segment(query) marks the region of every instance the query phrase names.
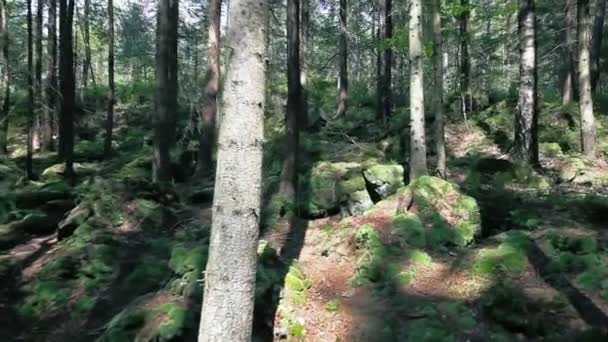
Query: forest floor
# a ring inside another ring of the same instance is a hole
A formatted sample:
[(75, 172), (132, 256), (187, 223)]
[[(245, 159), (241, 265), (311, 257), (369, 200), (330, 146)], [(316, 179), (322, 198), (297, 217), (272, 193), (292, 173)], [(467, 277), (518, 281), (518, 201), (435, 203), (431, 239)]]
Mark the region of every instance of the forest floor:
[[(606, 341), (608, 330), (608, 167), (603, 161), (589, 161), (573, 153), (565, 153), (543, 140), (542, 171), (522, 167), (510, 161), (500, 134), (489, 127), (474, 122), (450, 124), (446, 129), (450, 157), (448, 181), (428, 176), (423, 204), (411, 186), (404, 186), (362, 210), (328, 210), (287, 221), (265, 221), (259, 249), (258, 283), (254, 329), (257, 341), (529, 341)], [(11, 179), (7, 198), (0, 198), (0, 311), (0, 341), (196, 341), (202, 291), (201, 276), (207, 258), (213, 185), (210, 180), (180, 183), (173, 188), (160, 188), (149, 183), (151, 150), (131, 133), (122, 135), (116, 156), (108, 161), (100, 161), (95, 145), (79, 143), (77, 170), (79, 177), (76, 188), (64, 185), (61, 167), (51, 154), (38, 154), (34, 164), (41, 179), (28, 184), (20, 180), (23, 153), (14, 147), (12, 158), (0, 162), (0, 182)], [(337, 165), (337, 178), (353, 173), (359, 180), (362, 163), (391, 163), (387, 150), (400, 144), (395, 139), (385, 144), (379, 136), (355, 125), (343, 129), (328, 127), (303, 139), (306, 149), (323, 149), (306, 164), (321, 166), (319, 174), (324, 175), (327, 165)], [(446, 242), (442, 227), (453, 229), (465, 216), (481, 225), (473, 240), (464, 243)], [(303, 172), (307, 186), (300, 196), (311, 196), (309, 187), (323, 185), (312, 172)], [(313, 188), (336, 197), (336, 182), (329, 188)], [(473, 214), (458, 212), (461, 203)], [(409, 196), (415, 197), (411, 205), (402, 206)]]

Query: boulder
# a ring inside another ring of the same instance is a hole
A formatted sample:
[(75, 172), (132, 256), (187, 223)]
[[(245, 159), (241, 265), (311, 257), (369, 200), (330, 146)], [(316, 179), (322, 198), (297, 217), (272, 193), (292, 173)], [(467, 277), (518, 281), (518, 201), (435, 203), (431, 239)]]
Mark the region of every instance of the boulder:
[(404, 170), (401, 165), (393, 164), (375, 164), (366, 168), (363, 172), (364, 177), (370, 191), (373, 192), (373, 196), (380, 199), (385, 199), (397, 192), (398, 189), (404, 186)]
[(59, 223), (57, 232), (59, 240), (62, 240), (72, 235), (77, 228), (84, 223), (85, 223), (88, 218), (92, 216), (93, 212), (87, 205), (80, 204), (69, 213), (66, 218)]

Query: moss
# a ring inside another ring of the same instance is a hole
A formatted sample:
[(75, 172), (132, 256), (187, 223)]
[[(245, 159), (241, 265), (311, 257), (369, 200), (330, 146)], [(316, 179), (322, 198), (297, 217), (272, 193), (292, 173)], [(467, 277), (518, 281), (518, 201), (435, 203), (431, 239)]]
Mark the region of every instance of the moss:
[(419, 178), (410, 185), (414, 199), (414, 203), (419, 212), (424, 223), (429, 223), (433, 226), (427, 233), (427, 241), (434, 245), (441, 245), (447, 242), (460, 246), (465, 246), (471, 243), (481, 231), (479, 207), (473, 197), (463, 196), (456, 185), (435, 177), (424, 176)]
[(339, 311), (340, 304), (339, 300), (335, 299), (332, 299), (328, 301), (325, 306), (325, 310), (330, 313), (335, 313)]
[(166, 260), (161, 259), (157, 256), (151, 255), (143, 255), (138, 261), (131, 273), (125, 278), (123, 285), (127, 291), (134, 291), (150, 289), (160, 285), (163, 281), (167, 279), (169, 274), (169, 269)]
[(372, 166), (366, 168), (363, 172), (365, 179), (371, 186), (378, 197), (384, 199), (395, 193), (400, 188), (404, 186), (403, 180), (404, 178), (404, 171), (402, 165), (386, 164), (372, 164)]
[(420, 249), (411, 249), (413, 250), (409, 250), (406, 254), (407, 259), (411, 262), (418, 264), (429, 264), (432, 262), (432, 258), (429, 254), (424, 251)]
[(547, 157), (553, 158), (562, 156), (563, 154), (561, 147), (559, 143), (551, 142), (547, 142), (549, 143), (544, 143), (540, 144), (540, 148), (541, 154)]
[(191, 271), (201, 270), (204, 266), (208, 255), (208, 250), (206, 246), (201, 246), (190, 248), (184, 245), (176, 245), (171, 252), (171, 258), (169, 262), (169, 267), (176, 273), (181, 275)]
[(70, 291), (63, 281), (53, 280), (40, 280), (21, 288), (28, 294), (18, 308), (19, 315), (29, 319), (34, 319), (46, 312), (50, 312), (53, 308), (66, 305), (69, 298)]
[(394, 218), (393, 223), (394, 230), (397, 235), (405, 239), (410, 245), (417, 247), (424, 247), (426, 244), (426, 239), (425, 230), (421, 221), (419, 217), (412, 213), (406, 213), (397, 216)]
[(496, 277), (502, 273), (511, 274), (517, 274), (523, 272), (527, 264), (527, 254), (531, 243), (526, 236), (519, 232), (511, 232), (498, 237), (500, 243), (495, 247), (481, 249), (475, 258), (472, 268), (474, 274), (486, 277)]
[(158, 337), (161, 341), (170, 341), (181, 335), (186, 326), (187, 319), (187, 311), (185, 306), (174, 303), (166, 303), (158, 306), (155, 310), (163, 317), (163, 321), (159, 324), (157, 333)]
[(289, 270), (285, 277), (285, 286), (288, 292), (288, 297), (296, 304), (304, 304), (306, 300), (306, 293), (308, 289), (313, 285), (306, 277), (302, 271), (297, 265), (294, 264), (289, 267)]

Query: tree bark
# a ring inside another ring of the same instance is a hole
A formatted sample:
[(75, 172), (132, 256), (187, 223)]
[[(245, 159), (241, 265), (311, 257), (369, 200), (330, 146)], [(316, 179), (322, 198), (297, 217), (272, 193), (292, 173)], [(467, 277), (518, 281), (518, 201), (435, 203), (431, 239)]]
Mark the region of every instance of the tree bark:
[[(382, 100), (383, 104), (383, 122), (386, 123), (391, 114), (392, 102), (392, 95), (391, 97), (392, 89), (391, 85), (392, 83), (392, 76), (393, 54), (392, 47), (388, 43), (384, 50), (384, 63), (383, 86), (383, 96)], [(386, 44), (392, 38), (393, 34), (393, 27), (392, 16), (393, 18), (392, 0), (385, 0), (384, 12), (384, 39)]]
[(591, 34), (590, 9), (589, 0), (578, 0), (578, 69), (579, 91), (579, 107), (581, 118), (581, 129), (582, 151), (586, 156), (595, 157), (596, 151), (596, 133), (591, 85), (591, 65), (590, 56)]
[(109, 26), (108, 35), (109, 39), (108, 56), (108, 84), (109, 88), (108, 99), (108, 107), (106, 121), (106, 131), (104, 145), (104, 154), (105, 158), (109, 158), (112, 152), (113, 129), (114, 125), (115, 88), (114, 71), (115, 58), (114, 53), (115, 45), (114, 38), (114, 9), (113, 0), (108, 0), (107, 8), (108, 14), (108, 28)]
[(0, 95), (2, 99), (0, 103), (0, 154), (7, 154), (8, 122), (8, 114), (10, 106), (10, 71), (9, 48), (8, 17), (8, 9), (6, 0), (0, 0), (0, 42), (1, 46), (0, 51), (0, 65), (2, 68), (2, 73), (0, 76)]
[(301, 115), (302, 97), (300, 78), (300, 39), (299, 28), (300, 24), (299, 15), (299, 0), (287, 0), (287, 66), (288, 94), (286, 118), (286, 129), (285, 158), (283, 162), (279, 190), (284, 200), (288, 203), (294, 204), (296, 195), (298, 174), (297, 173), (299, 141), (299, 130), (298, 119)]
[(601, 51), (602, 45), (607, 2), (607, 0), (597, 0), (595, 11), (595, 17), (593, 27), (591, 54), (591, 81), (592, 91), (594, 92), (600, 78), (600, 73)]
[(59, 0), (60, 33), (59, 47), (60, 55), (60, 60), (59, 64), (60, 104), (59, 132), (60, 138), (60, 156), (65, 163), (65, 177), (72, 179), (74, 175), (73, 162), (74, 136), (74, 103), (75, 93), (73, 35), (73, 26), (74, 0)]
[(84, 0), (83, 27), (83, 34), (85, 54), (82, 67), (82, 88), (83, 86), (82, 96), (84, 96), (88, 87), (89, 73), (91, 69), (91, 63), (92, 57), (91, 57), (90, 34), (90, 7), (91, 0)]
[(34, 92), (34, 85), (33, 74), (34, 70), (33, 51), (33, 35), (32, 0), (27, 0), (27, 78), (27, 139), (26, 173), (26, 178), (31, 180), (34, 178), (33, 171), (33, 162), (34, 136), (35, 130), (34, 123), (35, 119)]
[(339, 15), (340, 34), (339, 41), (339, 68), (338, 91), (338, 103), (337, 116), (339, 117), (345, 115), (348, 109), (348, 44), (347, 21), (347, 0), (340, 0)]
[(178, 19), (178, 0), (160, 0), (158, 9), (157, 24), (156, 67), (156, 114), (154, 126), (154, 151), (153, 160), (154, 164), (153, 181), (158, 182), (167, 182), (171, 180), (171, 168), (170, 149), (173, 143), (176, 118), (177, 104), (177, 63)]
[(561, 84), (562, 104), (565, 106), (569, 104), (573, 101), (576, 91), (576, 69), (575, 64), (576, 34), (576, 0), (566, 0), (564, 8), (564, 43), (565, 45), (563, 51), (564, 64), (562, 69)]
[(50, 135), (50, 124), (44, 109), (44, 98), (42, 82), (43, 45), (43, 18), (44, 4), (45, 0), (37, 0), (36, 27), (36, 43), (35, 50), (36, 56), (35, 61), (35, 112), (37, 120), (36, 131), (36, 135), (38, 143), (34, 148), (46, 149), (49, 145), (49, 141), (52, 137)]
[(424, 72), (422, 56), (422, 0), (411, 0), (409, 8), (409, 48), (410, 70), (410, 181), (427, 174), (426, 144), (425, 133), (425, 120), (423, 72)]
[(263, 152), (267, 29), (269, 8), (267, 0), (230, 0), (231, 17), (226, 46), (228, 53), (226, 64), (227, 72), (223, 97), (224, 115), (219, 133), (218, 156), (209, 257), (205, 274), (205, 287), (198, 342), (250, 342), (252, 337), (252, 325), (256, 278), (257, 246), (262, 188), (262, 166)]
[(530, 165), (537, 165), (539, 161), (538, 138), (537, 72), (536, 43), (536, 27), (535, 4), (535, 0), (520, 0), (519, 17), (520, 53), (520, 81), (518, 111), (515, 120), (514, 158)]
[(48, 0), (48, 28), (47, 57), (46, 96), (45, 117), (48, 121), (48, 137), (46, 149), (55, 150), (54, 137), (56, 130), (57, 96), (58, 87), (57, 76), (57, 0)]
[(208, 52), (207, 63), (207, 70), (205, 78), (205, 86), (203, 94), (201, 111), (202, 133), (200, 139), (198, 166), (198, 175), (200, 176), (206, 173), (212, 173), (213, 169), (213, 154), (215, 151), (217, 126), (216, 128), (218, 107), (217, 100), (219, 89), (220, 67), (220, 46), (221, 14), (222, 0), (212, 0), (209, 4), (209, 23), (207, 48)]
[(384, 122), (384, 110), (383, 105), (384, 93), (383, 95), (384, 87), (383, 68), (382, 41), (383, 43), (382, 34), (382, 4), (378, 2), (376, 11), (375, 16), (376, 29), (374, 33), (376, 38), (377, 43), (376, 56), (376, 100), (376, 118), (378, 122)]
[(301, 12), (300, 29), (300, 80), (302, 96), (302, 108), (300, 112), (300, 127), (308, 128), (309, 120), (308, 102), (307, 79), (307, 66), (309, 46), (310, 26), (310, 0), (300, 0), (300, 12)]
[(470, 77), (471, 69), (469, 53), (469, 39), (468, 28), (470, 13), (469, 0), (461, 0), (461, 7), (462, 12), (459, 17), (460, 43), (460, 78), (461, 106), (464, 118), (466, 119), (468, 115), (472, 110), (472, 96), (470, 82)]
[(441, 14), (441, 0), (433, 0), (432, 7), (432, 21), (433, 43), (433, 63), (434, 79), (433, 86), (435, 119), (435, 142), (437, 157), (436, 173), (442, 178), (446, 178), (446, 152), (444, 127), (445, 123), (444, 114), (444, 98), (443, 79), (444, 75), (443, 60), (443, 40)]

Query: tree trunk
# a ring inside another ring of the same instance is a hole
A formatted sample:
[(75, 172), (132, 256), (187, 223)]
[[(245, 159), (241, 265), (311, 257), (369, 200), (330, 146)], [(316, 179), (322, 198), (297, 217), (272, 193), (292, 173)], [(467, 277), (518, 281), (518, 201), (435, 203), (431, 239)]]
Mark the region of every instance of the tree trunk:
[(84, 0), (83, 36), (84, 42), (85, 56), (83, 61), (82, 72), (82, 86), (83, 88), (82, 95), (84, 99), (88, 85), (89, 76), (89, 72), (91, 68), (91, 64), (92, 56), (91, 58), (90, 35), (90, 4), (91, 0)]
[(59, 47), (60, 55), (59, 71), (60, 95), (60, 116), (59, 120), (60, 150), (60, 155), (65, 163), (65, 174), (66, 178), (73, 178), (74, 174), (73, 165), (74, 133), (74, 106), (75, 90), (74, 67), (73, 26), (74, 0), (59, 0), (60, 33)]
[(49, 140), (52, 139), (50, 129), (50, 123), (48, 118), (44, 109), (44, 98), (42, 82), (43, 45), (43, 18), (44, 4), (45, 0), (37, 0), (36, 27), (36, 42), (35, 51), (36, 55), (35, 70), (35, 110), (37, 121), (36, 130), (36, 134), (38, 142), (38, 146), (35, 146), (36, 148), (45, 149), (50, 145)]
[(32, 4), (32, 0), (27, 0), (27, 78), (27, 133), (27, 145), (26, 168), (26, 177), (31, 180), (34, 178), (33, 171), (33, 164), (34, 132), (35, 131), (34, 122), (35, 118), (33, 73), (34, 69), (33, 60), (33, 51)]
[(423, 75), (424, 69), (422, 57), (422, 0), (411, 0), (409, 8), (409, 48), (410, 70), (410, 181), (428, 173), (427, 172), (425, 129), (424, 87), (423, 80)]
[(536, 27), (535, 4), (535, 0), (520, 0), (519, 19), (520, 51), (520, 81), (518, 111), (515, 120), (514, 158), (530, 165), (537, 165), (539, 161), (538, 143), (537, 130), (538, 132), (537, 77), (536, 38)]
[(376, 17), (375, 24), (376, 22), (376, 28), (375, 35), (377, 43), (376, 56), (376, 106), (377, 104), (376, 113), (376, 118), (378, 122), (384, 122), (384, 116), (383, 101), (384, 97), (383, 90), (384, 92), (383, 65), (382, 67), (383, 60), (382, 49), (383, 45), (382, 32), (382, 6), (380, 1), (377, 6)]
[(338, 105), (337, 116), (339, 117), (346, 114), (348, 107), (348, 44), (347, 21), (347, 0), (340, 0), (339, 17), (340, 30), (339, 45), (339, 63), (338, 96)]
[(297, 172), (299, 140), (299, 130), (298, 119), (301, 115), (302, 97), (300, 78), (300, 39), (299, 28), (300, 24), (299, 15), (299, 0), (287, 0), (287, 66), (288, 94), (286, 118), (286, 129), (285, 158), (283, 162), (279, 191), (283, 198), (287, 203), (294, 204), (297, 187)]
[(177, 80), (177, 64), (178, 0), (160, 0), (158, 10), (157, 21), (156, 70), (156, 116), (154, 126), (154, 164), (153, 181), (158, 182), (167, 182), (171, 180), (171, 168), (170, 149), (173, 144), (177, 110)]
[(202, 133), (200, 139), (198, 170), (198, 175), (200, 176), (206, 173), (211, 174), (213, 170), (213, 154), (215, 151), (217, 126), (216, 128), (218, 107), (217, 100), (219, 89), (220, 67), (220, 46), (221, 14), (222, 0), (212, 0), (209, 5), (209, 13), (208, 45), (207, 70), (205, 78), (205, 86), (203, 94), (201, 111)]
[(564, 45), (564, 62), (561, 79), (561, 84), (562, 104), (565, 106), (571, 103), (575, 95), (576, 83), (575, 53), (576, 39), (576, 0), (566, 0), (564, 11)]
[(2, 68), (2, 73), (0, 76), (0, 95), (2, 96), (2, 100), (0, 103), (0, 154), (7, 154), (8, 114), (10, 106), (10, 71), (9, 48), (9, 43), (8, 22), (9, 18), (8, 13), (8, 8), (5, 0), (0, 0), (0, 42), (1, 46), (0, 65)]
[(198, 342), (250, 342), (252, 337), (252, 325), (256, 278), (257, 246), (262, 189), (262, 162), (263, 156), (266, 54), (268, 15), (268, 0), (230, 0), (231, 19), (226, 45), (229, 52), (226, 64), (227, 72), (223, 97), (224, 116), (219, 133), (218, 156), (209, 259), (205, 273), (205, 285)]
[(462, 12), (459, 17), (460, 41), (460, 77), (461, 107), (465, 120), (472, 109), (472, 96), (470, 84), (470, 76), (471, 70), (469, 52), (469, 41), (468, 26), (470, 13), (469, 0), (461, 0)]
[[(392, 49), (390, 45), (386, 45), (384, 52), (384, 63), (383, 86), (383, 122), (386, 123), (391, 114), (392, 102), (391, 91), (392, 93), (392, 76), (393, 54)], [(385, 4), (384, 8), (385, 12), (384, 21), (384, 37), (385, 43), (392, 39), (393, 33), (393, 27), (392, 18), (393, 14), (392, 5), (392, 0), (385, 0)]]
[(300, 112), (300, 127), (308, 127), (309, 122), (307, 79), (307, 65), (309, 46), (310, 24), (310, 0), (300, 0), (301, 9), (300, 32), (300, 80), (302, 96), (302, 108)]
[(591, 66), (590, 56), (591, 34), (590, 11), (589, 0), (578, 0), (578, 69), (579, 91), (579, 107), (581, 118), (581, 129), (582, 151), (586, 156), (595, 157), (596, 151), (596, 134), (591, 85), (591, 76), (590, 72)]
[(435, 120), (435, 141), (437, 157), (436, 173), (442, 178), (446, 178), (446, 155), (444, 127), (445, 123), (444, 116), (444, 100), (443, 79), (444, 75), (443, 60), (443, 40), (441, 14), (441, 0), (433, 0), (432, 7), (432, 21), (433, 43), (433, 62), (434, 80), (433, 85)]
[(58, 89), (57, 78), (57, 4), (57, 0), (48, 0), (48, 28), (47, 57), (46, 96), (45, 117), (48, 122), (48, 137), (46, 149), (54, 150), (54, 136), (56, 132), (57, 94)]
[(607, 4), (607, 0), (597, 0), (597, 6), (595, 10), (595, 18), (593, 26), (592, 44), (591, 51), (591, 81), (592, 91), (594, 91), (600, 78), (600, 71), (601, 51), (603, 39), (604, 26)]
[(108, 56), (108, 84), (109, 88), (108, 101), (108, 108), (106, 122), (106, 132), (104, 144), (104, 154), (105, 158), (109, 158), (112, 151), (112, 147), (114, 119), (115, 91), (114, 68), (115, 61), (114, 52), (115, 45), (114, 38), (114, 9), (113, 0), (108, 0), (108, 24), (109, 28), (108, 35), (109, 39)]

